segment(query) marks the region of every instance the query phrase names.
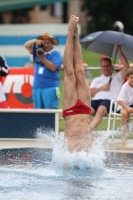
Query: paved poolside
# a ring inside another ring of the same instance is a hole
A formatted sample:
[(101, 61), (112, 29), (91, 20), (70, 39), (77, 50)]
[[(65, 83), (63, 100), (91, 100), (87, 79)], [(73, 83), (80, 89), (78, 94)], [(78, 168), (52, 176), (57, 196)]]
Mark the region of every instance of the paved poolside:
[(119, 142), (121, 142), (121, 139), (117, 139), (111, 140), (113, 139), (108, 139), (108, 141), (104, 146), (104, 147), (106, 151), (117, 152), (124, 152), (133, 153), (133, 141), (132, 139), (128, 139), (125, 145), (123, 145)]
[[(0, 149), (4, 149), (17, 148), (52, 148), (52, 142), (50, 140), (42, 139), (44, 140), (38, 139), (40, 140), (32, 139), (1, 139), (0, 142)], [(121, 139), (117, 139), (111, 140), (113, 139), (108, 139), (104, 146), (105, 151), (112, 152), (122, 152), (133, 153), (133, 140), (129, 139), (125, 145), (120, 144)]]

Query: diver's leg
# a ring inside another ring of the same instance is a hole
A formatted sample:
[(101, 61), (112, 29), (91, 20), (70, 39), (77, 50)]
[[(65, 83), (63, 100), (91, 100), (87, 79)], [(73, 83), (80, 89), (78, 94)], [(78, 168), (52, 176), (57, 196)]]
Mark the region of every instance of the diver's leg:
[(74, 15), (73, 14), (70, 18), (68, 25), (67, 38), (66, 44), (64, 52), (64, 74), (65, 74), (63, 90), (63, 109), (67, 109), (73, 106), (76, 102), (78, 98), (76, 88), (74, 71), (73, 66), (73, 42), (74, 30), (77, 22)]
[(90, 107), (91, 106), (90, 103), (91, 98), (89, 86), (87, 79), (86, 80), (84, 69), (82, 65), (82, 55), (79, 39), (78, 33), (78, 29), (77, 26), (76, 26), (74, 34), (73, 44), (74, 60), (74, 71), (76, 78), (76, 84), (78, 96), (78, 98), (84, 102), (84, 103)]

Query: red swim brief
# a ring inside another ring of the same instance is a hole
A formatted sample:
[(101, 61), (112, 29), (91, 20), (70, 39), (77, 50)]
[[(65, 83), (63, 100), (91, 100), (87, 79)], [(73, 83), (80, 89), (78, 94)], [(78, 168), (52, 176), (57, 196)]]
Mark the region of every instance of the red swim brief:
[(91, 108), (84, 104), (81, 100), (77, 100), (76, 104), (70, 108), (65, 110), (63, 110), (63, 116), (65, 119), (66, 116), (80, 114), (91, 114)]

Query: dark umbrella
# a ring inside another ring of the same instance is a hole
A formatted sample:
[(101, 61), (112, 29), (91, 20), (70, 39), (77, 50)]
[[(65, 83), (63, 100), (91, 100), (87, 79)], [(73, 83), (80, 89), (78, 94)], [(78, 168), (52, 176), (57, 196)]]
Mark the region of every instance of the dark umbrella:
[(106, 55), (110, 57), (118, 57), (120, 56), (116, 55), (116, 45), (120, 45), (122, 50), (122, 51), (128, 60), (133, 60), (133, 36), (126, 34), (122, 32), (112, 31), (106, 30), (108, 31), (100, 31), (92, 33), (86, 36), (80, 40), (81, 46), (85, 48), (86, 49), (96, 52), (100, 54), (102, 54)]

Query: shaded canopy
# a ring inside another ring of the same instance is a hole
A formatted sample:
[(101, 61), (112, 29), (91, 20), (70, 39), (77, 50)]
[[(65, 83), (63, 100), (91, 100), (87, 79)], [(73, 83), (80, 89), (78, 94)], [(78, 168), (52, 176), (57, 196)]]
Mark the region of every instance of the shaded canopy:
[(0, 12), (8, 11), (17, 9), (26, 8), (32, 7), (38, 5), (43, 5), (50, 4), (58, 2), (66, 2), (71, 0), (0, 0)]

